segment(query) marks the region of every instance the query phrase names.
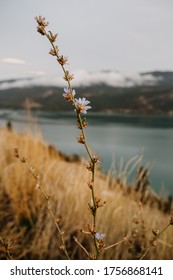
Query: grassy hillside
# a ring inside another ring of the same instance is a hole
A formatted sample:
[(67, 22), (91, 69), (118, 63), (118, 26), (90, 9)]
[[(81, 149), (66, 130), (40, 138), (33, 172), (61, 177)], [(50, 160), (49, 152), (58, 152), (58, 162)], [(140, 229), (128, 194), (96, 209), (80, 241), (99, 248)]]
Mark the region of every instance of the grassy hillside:
[[(6, 259), (8, 248), (13, 259), (65, 259), (64, 255), (60, 247), (60, 240), (54, 223), (51, 217), (45, 200), (36, 185), (35, 180), (29, 171), (25, 163), (23, 163), (14, 156), (14, 149), (18, 148), (22, 156), (25, 156), (35, 169), (39, 171), (43, 188), (47, 192), (50, 197), (51, 208), (58, 221), (60, 227), (64, 232), (64, 237), (69, 254), (72, 259), (86, 259), (87, 257), (84, 251), (74, 240), (74, 236), (78, 238), (82, 245), (89, 251), (93, 248), (91, 237), (80, 232), (80, 229), (86, 229), (91, 219), (87, 206), (90, 199), (90, 194), (87, 184), (90, 175), (86, 168), (86, 164), (85, 160), (76, 160), (65, 157), (53, 147), (50, 146), (43, 141), (40, 136), (33, 136), (28, 132), (21, 134), (1, 127), (0, 132), (0, 146), (1, 150), (0, 165), (0, 259)], [(104, 174), (97, 170), (96, 175), (96, 190), (97, 194), (106, 204), (102, 207), (98, 209), (97, 226), (99, 232), (105, 233), (105, 240), (106, 246), (117, 243), (118, 245), (102, 252), (100, 256), (101, 259), (138, 259), (149, 248), (145, 257), (147, 259), (173, 259), (173, 227), (171, 224), (168, 228), (158, 239), (157, 244), (154, 241), (154, 246), (150, 246), (150, 242), (156, 234), (155, 230), (161, 230), (165, 225), (169, 224), (170, 217), (170, 213), (163, 210), (156, 201), (149, 199), (143, 199), (144, 195), (144, 191), (136, 191), (131, 187), (124, 185), (122, 181)], [(5, 245), (11, 243), (9, 248)], [(128, 238), (124, 242), (124, 237)]]

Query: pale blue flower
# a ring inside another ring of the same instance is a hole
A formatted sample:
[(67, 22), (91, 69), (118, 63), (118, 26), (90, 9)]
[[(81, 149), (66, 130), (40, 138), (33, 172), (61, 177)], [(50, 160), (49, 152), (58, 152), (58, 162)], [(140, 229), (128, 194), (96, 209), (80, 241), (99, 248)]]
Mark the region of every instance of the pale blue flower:
[(105, 238), (105, 234), (97, 232), (95, 235), (96, 239), (99, 240), (103, 240)]
[(76, 109), (77, 107), (78, 112), (85, 114), (88, 112), (86, 111), (92, 107), (90, 106), (86, 106), (91, 102), (87, 100), (86, 99), (84, 96), (83, 98), (75, 99)]
[(66, 87), (65, 89), (64, 87), (64, 92), (63, 96), (66, 100), (70, 101), (71, 99), (72, 101), (76, 93), (75, 90), (70, 91), (72, 90), (68, 87)]

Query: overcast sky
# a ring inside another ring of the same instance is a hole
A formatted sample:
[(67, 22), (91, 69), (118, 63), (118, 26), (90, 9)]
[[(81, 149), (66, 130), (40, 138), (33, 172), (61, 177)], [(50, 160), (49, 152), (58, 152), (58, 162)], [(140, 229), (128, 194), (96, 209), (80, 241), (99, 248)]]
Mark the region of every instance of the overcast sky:
[(0, 49), (0, 80), (19, 77), (30, 77), (34, 75), (45, 77), (57, 74), (61, 76), (61, 72), (55, 60), (48, 54), (50, 46), (47, 40), (36, 31), (36, 24), (34, 17), (40, 15), (45, 16), (47, 21), (50, 23), (49, 30), (59, 34), (58, 39), (58, 44), (60, 49), (60, 53), (69, 57), (69, 70), (76, 73), (84, 71), (114, 70), (123, 73), (133, 73), (156, 70), (173, 70), (173, 0), (60, 0), (0, 0), (0, 32), (1, 36)]

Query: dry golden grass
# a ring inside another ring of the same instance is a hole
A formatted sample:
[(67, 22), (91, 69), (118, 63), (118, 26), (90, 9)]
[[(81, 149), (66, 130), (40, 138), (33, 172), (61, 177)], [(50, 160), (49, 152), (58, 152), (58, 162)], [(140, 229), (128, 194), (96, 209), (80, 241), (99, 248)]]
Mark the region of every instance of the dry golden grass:
[[(65, 232), (64, 236), (69, 254), (72, 259), (86, 259), (85, 253), (73, 240), (75, 235), (88, 250), (93, 246), (89, 236), (80, 233), (79, 229), (87, 229), (87, 226), (90, 222), (91, 216), (87, 208), (88, 203), (90, 200), (90, 192), (87, 185), (90, 177), (89, 171), (85, 168), (86, 164), (84, 161), (69, 162), (58, 152), (52, 147), (50, 147), (39, 137), (34, 137), (29, 133), (20, 134), (4, 128), (0, 130), (0, 146), (1, 150), (0, 163), (0, 235), (3, 240), (11, 239), (13, 247), (11, 251), (14, 259), (64, 259), (64, 253), (59, 249), (60, 241), (54, 223), (51, 218), (45, 201), (40, 192), (36, 187), (36, 183), (34, 179), (27, 169), (26, 165), (21, 163), (14, 155), (14, 148), (18, 148), (21, 155), (25, 156), (34, 167), (38, 170), (41, 175), (42, 184), (48, 194), (49, 194), (53, 212), (60, 221), (60, 227)], [(153, 205), (153, 207), (147, 204), (141, 206), (134, 192), (128, 193), (121, 187), (121, 182), (113, 178), (110, 185), (110, 175), (105, 175), (98, 170), (96, 173), (96, 195), (106, 202), (105, 206), (98, 209), (97, 226), (98, 232), (102, 232), (106, 234), (105, 241), (107, 246), (120, 241), (127, 235), (129, 240), (102, 252), (99, 258), (110, 259), (135, 259), (140, 256), (141, 251), (148, 247), (149, 242), (153, 237), (152, 229), (162, 229), (169, 221), (170, 215), (166, 214), (159, 210)], [(157, 246), (151, 246), (151, 247), (145, 258), (150, 259), (173, 259), (173, 241), (172, 226), (170, 226), (159, 239)], [(3, 246), (1, 246), (0, 253), (0, 259), (6, 258)]]

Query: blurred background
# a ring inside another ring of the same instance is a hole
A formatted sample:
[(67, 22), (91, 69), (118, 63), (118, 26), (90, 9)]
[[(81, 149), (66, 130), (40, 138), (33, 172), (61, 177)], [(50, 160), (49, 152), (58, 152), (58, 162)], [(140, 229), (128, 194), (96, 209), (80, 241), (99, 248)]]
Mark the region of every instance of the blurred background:
[[(149, 170), (149, 182), (158, 193), (163, 189), (168, 194), (173, 194), (173, 148), (173, 58), (172, 54), (173, 44), (172, 30), (173, 22), (173, 2), (169, 0), (140, 0), (94, 0), (83, 1), (79, 0), (68, 1), (58, 0), (17, 1), (0, 0), (0, 32), (1, 36), (0, 53), (0, 125), (3, 126), (10, 123), (15, 129), (22, 131), (28, 127), (33, 131), (40, 131), (48, 143), (54, 145), (63, 152), (70, 154), (74, 153), (85, 155), (84, 149), (76, 143), (77, 131), (73, 108), (64, 100), (62, 95), (65, 84), (62, 72), (55, 59), (48, 54), (50, 47), (49, 42), (37, 32), (34, 17), (41, 15), (49, 22), (48, 30), (58, 34), (57, 43), (61, 53), (69, 58), (68, 70), (73, 73), (75, 78), (72, 83), (79, 97), (85, 97), (91, 101), (92, 110), (86, 115), (89, 124), (87, 134), (92, 147), (100, 156), (102, 169), (107, 172), (114, 165), (115, 170), (120, 170), (125, 163), (138, 156), (142, 158), (142, 164), (147, 166)], [(129, 174), (129, 180), (133, 180), (134, 173)]]

